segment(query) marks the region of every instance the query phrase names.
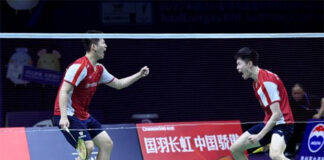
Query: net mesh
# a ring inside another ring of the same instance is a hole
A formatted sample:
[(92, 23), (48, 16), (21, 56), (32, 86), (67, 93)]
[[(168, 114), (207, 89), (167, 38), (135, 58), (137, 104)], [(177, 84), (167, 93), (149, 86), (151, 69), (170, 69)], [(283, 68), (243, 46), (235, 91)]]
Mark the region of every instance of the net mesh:
[[(130, 116), (135, 113), (159, 113), (159, 118), (154, 122), (177, 121), (194, 121), (238, 119), (244, 122), (262, 121), (264, 115), (253, 93), (250, 81), (243, 81), (235, 69), (236, 65), (233, 56), (238, 49), (244, 46), (248, 46), (258, 51), (260, 55), (260, 67), (267, 69), (277, 74), (283, 81), (289, 94), (294, 83), (302, 83), (308, 92), (319, 96), (323, 96), (323, 38), (302, 38), (294, 39), (289, 38), (285, 39), (136, 39), (117, 39), (107, 40), (108, 47), (105, 59), (99, 62), (105, 65), (109, 72), (119, 78), (125, 77), (138, 71), (142, 66), (147, 65), (151, 68), (152, 73), (147, 79), (119, 92), (108, 87), (99, 87), (90, 105), (90, 112), (103, 123), (126, 123), (135, 122)], [(76, 59), (85, 54), (79, 39), (65, 39), (61, 40), (49, 39), (2, 39), (2, 59), (3, 109), (3, 120), (10, 121), (4, 119), (7, 113), (16, 112), (33, 112), (29, 118), (28, 113), (18, 114), (13, 120), (19, 125), (29, 125), (36, 122), (33, 118), (40, 112), (48, 112), (47, 117), (52, 112), (58, 86), (31, 82), (24, 85), (14, 84), (7, 76), (9, 63), (12, 55), (16, 52), (16, 48), (28, 48), (28, 52), (35, 68), (40, 58), (37, 53), (42, 49), (47, 49), (48, 54), (57, 49), (62, 57), (58, 59), (60, 64), (60, 72), (64, 72), (65, 68)]]
[[(262, 34), (263, 38), (255, 37), (250, 33), (245, 39), (238, 35), (204, 35), (185, 35), (181, 38), (171, 37), (176, 35), (159, 35), (143, 38), (141, 34), (135, 35), (125, 35), (131, 38), (119, 37), (105, 39), (108, 46), (105, 59), (100, 61), (110, 73), (119, 78), (126, 77), (138, 71), (143, 66), (147, 65), (151, 71), (148, 77), (123, 90), (119, 91), (106, 87), (99, 87), (90, 105), (90, 114), (103, 124), (111, 124), (102, 126), (124, 150), (128, 150), (129, 143), (135, 144), (129, 150), (134, 152), (136, 156), (141, 157), (138, 141), (142, 143), (142, 154), (146, 153), (142, 141), (144, 136), (138, 135), (150, 131), (159, 131), (172, 130), (176, 127), (182, 128), (184, 136), (197, 128), (206, 134), (202, 136), (217, 137), (220, 149), (228, 150), (226, 154), (230, 156), (229, 147), (240, 135), (232, 133), (221, 133), (225, 127), (235, 129), (234, 125), (241, 126), (243, 132), (258, 123), (262, 123), (264, 115), (254, 95), (251, 80), (246, 81), (242, 80), (241, 75), (237, 73), (234, 55), (240, 47), (248, 46), (258, 51), (260, 55), (260, 67), (267, 69), (277, 74), (283, 80), (290, 98), (292, 86), (296, 83), (302, 83), (307, 92), (318, 97), (317, 105), (309, 110), (292, 108), (296, 122), (295, 125), (294, 142), (289, 142), (288, 150), (295, 147), (295, 143), (300, 143), (302, 137), (299, 133), (304, 131), (307, 124), (324, 122), (320, 120), (313, 122), (308, 121), (320, 106), (320, 98), (323, 94), (324, 60), (324, 37), (321, 33), (313, 37), (309, 34), (303, 34), (291, 36), (291, 34), (275, 34), (274, 38), (267, 34)], [(46, 142), (51, 143), (60, 138), (57, 142), (62, 141), (52, 146), (55, 150), (66, 147), (65, 153), (71, 152), (72, 157), (76, 158), (78, 153), (63, 142), (61, 134), (57, 128), (50, 127), (52, 114), (61, 76), (68, 65), (85, 53), (81, 43), (82, 35), (71, 38), (50, 38), (45, 35), (35, 39), (21, 38), (9, 38), (0, 33), (1, 63), (1, 79), (2, 91), (0, 111), (0, 116), (3, 126), (8, 127), (24, 126), (29, 128), (22, 129), (0, 128), (0, 137), (7, 137), (13, 135), (26, 136), (30, 144), (29, 148), (31, 157), (41, 157), (49, 147), (44, 147)], [(13, 64), (23, 64), (29, 64), (32, 68), (30, 72), (45, 67), (40, 64), (45, 62), (47, 67), (58, 71), (61, 75), (51, 76), (46, 82), (33, 79), (22, 82), (20, 80), (26, 78), (21, 69), (14, 69)], [(152, 113), (156, 115), (154, 119), (132, 119), (134, 114), (145, 114)], [(200, 135), (191, 135), (196, 148), (204, 149)], [(141, 125), (142, 121), (149, 122), (172, 122), (151, 128)], [(43, 58), (43, 53), (59, 53), (60, 57)], [(136, 141), (125, 144), (120, 140), (122, 136)], [(23, 52), (29, 55), (16, 58), (12, 55)], [(97, 129), (69, 129), (78, 132), (95, 130)], [(221, 128), (212, 133), (207, 133), (210, 128)], [(95, 149), (90, 158), (95, 158), (98, 153)], [(54, 84), (55, 77), (59, 76), (59, 82)], [(59, 62), (59, 67), (50, 63)], [(222, 120), (240, 120), (238, 121), (224, 121)], [(221, 141), (223, 136), (227, 142)], [(117, 148), (113, 152), (121, 152)], [(170, 139), (180, 138), (169, 136)], [(4, 144), (11, 144), (5, 140)], [(150, 140), (156, 140), (152, 136)], [(252, 153), (253, 149), (247, 152)], [(129, 125), (123, 123), (133, 123)], [(52, 155), (57, 159), (57, 155)]]

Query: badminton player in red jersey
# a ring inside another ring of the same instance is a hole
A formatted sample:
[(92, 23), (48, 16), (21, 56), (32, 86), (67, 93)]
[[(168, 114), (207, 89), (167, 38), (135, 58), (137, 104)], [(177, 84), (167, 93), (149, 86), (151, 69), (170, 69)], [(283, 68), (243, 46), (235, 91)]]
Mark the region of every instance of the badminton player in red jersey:
[(277, 75), (267, 70), (258, 67), (258, 60), (259, 56), (257, 52), (247, 47), (244, 47), (239, 50), (235, 56), (238, 72), (242, 74), (243, 79), (251, 78), (253, 81), (253, 85), (254, 93), (265, 113), (265, 117), (263, 123), (257, 124), (241, 135), (237, 141), (230, 148), (233, 156), (237, 160), (242, 160), (246, 159), (244, 152), (245, 150), (256, 147), (265, 145), (271, 143), (269, 153), (271, 159), (276, 160), (285, 160), (289, 159), (284, 156), (284, 152), (287, 143), (292, 134), (294, 129), (293, 125), (294, 121), (287, 94), (284, 84)]
[[(110, 137), (97, 120), (88, 113), (89, 105), (98, 85), (103, 84), (116, 89), (122, 89), (130, 85), (149, 74), (149, 68), (145, 66), (138, 72), (126, 78), (119, 79), (110, 74), (102, 64), (97, 63), (97, 61), (104, 58), (107, 46), (104, 39), (86, 39), (83, 40), (86, 51), (86, 54), (72, 63), (66, 70), (64, 77), (58, 91), (55, 103), (53, 120), (55, 125), (59, 126), (61, 129), (68, 128), (75, 139), (81, 138), (85, 141), (88, 157), (90, 157), (91, 153), (95, 146), (97, 146), (99, 151), (98, 153), (97, 160), (109, 160), (113, 146), (113, 142)], [(67, 140), (72, 146), (76, 147), (76, 142), (65, 130), (61, 130)], [(99, 31), (88, 31), (89, 34), (94, 33), (103, 33)]]

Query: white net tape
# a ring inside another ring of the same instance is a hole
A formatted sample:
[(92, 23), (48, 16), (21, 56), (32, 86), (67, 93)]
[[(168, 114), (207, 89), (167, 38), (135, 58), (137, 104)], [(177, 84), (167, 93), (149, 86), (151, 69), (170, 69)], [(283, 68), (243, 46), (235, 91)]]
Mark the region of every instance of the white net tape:
[(119, 33), (105, 34), (98, 34), (76, 33), (0, 33), (0, 38), (5, 39), (70, 39), (93, 38), (97, 38), (120, 39), (243, 39), (248, 38), (252, 39), (265, 38), (324, 38), (324, 33), (247, 33), (225, 34), (201, 34), (197, 33), (187, 34), (178, 34), (180, 33), (172, 34), (167, 33), (159, 34), (123, 34)]

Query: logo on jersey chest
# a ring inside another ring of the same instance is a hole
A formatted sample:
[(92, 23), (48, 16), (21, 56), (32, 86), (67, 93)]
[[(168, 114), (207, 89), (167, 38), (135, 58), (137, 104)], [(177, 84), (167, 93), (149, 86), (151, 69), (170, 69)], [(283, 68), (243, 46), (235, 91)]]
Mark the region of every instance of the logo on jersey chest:
[(96, 82), (92, 82), (94, 83), (88, 83), (85, 85), (85, 89), (86, 88), (96, 87), (98, 83)]
[(99, 79), (97, 78), (99, 78), (97, 73), (95, 72), (91, 73), (89, 73), (89, 74), (86, 78), (86, 82), (87, 82), (85, 86), (85, 88), (88, 88), (97, 87)]

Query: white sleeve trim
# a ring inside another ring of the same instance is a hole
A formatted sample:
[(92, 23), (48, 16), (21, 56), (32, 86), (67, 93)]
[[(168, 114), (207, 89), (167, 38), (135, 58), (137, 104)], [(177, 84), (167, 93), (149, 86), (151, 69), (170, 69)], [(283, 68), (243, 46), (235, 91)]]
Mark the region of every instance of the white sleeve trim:
[(114, 76), (109, 73), (104, 66), (102, 66), (103, 68), (103, 73), (102, 74), (99, 82), (100, 84), (107, 83), (111, 82), (114, 78)]
[[(72, 65), (68, 68), (64, 77), (64, 80), (72, 83), (74, 78), (75, 78), (76, 74), (78, 70), (81, 66), (81, 64), (74, 64)], [(77, 86), (78, 86), (81, 81), (86, 77), (87, 73), (87, 71), (85, 67), (84, 67), (77, 80), (75, 84), (71, 84)]]
[(68, 94), (68, 100), (67, 111), (67, 115), (72, 116), (74, 115), (75, 111), (72, 105), (72, 100), (73, 88)]
[(262, 102), (263, 106), (266, 106), (264, 107), (268, 106), (268, 103), (265, 95), (262, 90), (262, 87), (260, 87), (257, 92)]
[(264, 85), (271, 101), (271, 103), (275, 101), (281, 100), (280, 99), (280, 98), (277, 84), (276, 84), (272, 82), (264, 82)]

